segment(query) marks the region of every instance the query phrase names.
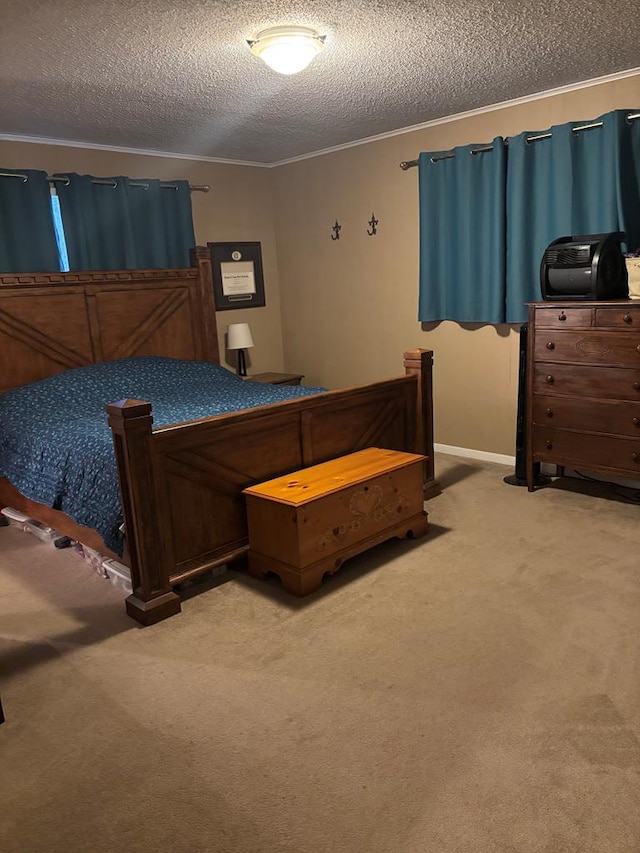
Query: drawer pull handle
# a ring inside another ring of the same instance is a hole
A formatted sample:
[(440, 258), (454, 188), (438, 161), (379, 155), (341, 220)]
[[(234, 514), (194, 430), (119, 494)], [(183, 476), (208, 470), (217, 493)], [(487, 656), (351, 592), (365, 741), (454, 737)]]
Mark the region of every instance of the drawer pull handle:
[(637, 381), (633, 383), (633, 388), (636, 390), (640, 390), (640, 381)]
[[(546, 348), (549, 350), (554, 350), (555, 348), (555, 343), (550, 341), (546, 344)], [(638, 346), (638, 350), (640, 351), (640, 346)]]
[(633, 321), (632, 315), (626, 314), (623, 317), (623, 321), (628, 324), (631, 324)]
[(567, 317), (563, 310), (559, 315), (558, 318), (559, 321), (566, 321)]
[(632, 419), (633, 424), (637, 426), (640, 425), (640, 417), (637, 416)]
[(640, 352), (640, 344), (636, 346), (636, 349), (639, 353)]
[(546, 414), (549, 418), (553, 417), (553, 411), (551, 408), (547, 408), (546, 410)]
[(632, 460), (636, 463), (640, 462), (640, 454), (636, 452), (635, 452), (633, 453), (632, 454)]
[[(548, 384), (553, 384), (554, 382), (554, 377), (551, 375), (547, 375), (545, 378), (545, 382)], [(640, 390), (640, 382), (634, 384), (634, 388), (635, 387)]]
[(552, 450), (553, 448), (553, 444), (549, 439), (546, 443), (546, 447), (548, 450)]

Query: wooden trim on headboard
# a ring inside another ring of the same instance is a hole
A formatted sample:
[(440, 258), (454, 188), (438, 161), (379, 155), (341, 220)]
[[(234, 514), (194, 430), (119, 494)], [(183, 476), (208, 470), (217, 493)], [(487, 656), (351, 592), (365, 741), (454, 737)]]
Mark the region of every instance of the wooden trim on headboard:
[(210, 255), (206, 247), (197, 247), (191, 254), (192, 267), (183, 269), (127, 270), (0, 274), (0, 361), (4, 367), (0, 374), (0, 393), (74, 367), (138, 355), (157, 355), (219, 363), (219, 353)]
[(213, 361), (219, 364), (219, 351), (216, 318), (216, 311), (213, 284), (213, 276), (211, 254), (208, 246), (198, 246), (191, 250), (191, 266), (197, 269), (198, 276), (197, 280), (200, 293), (200, 302), (202, 310), (202, 316), (198, 325), (202, 331), (203, 338), (202, 343), (204, 352), (213, 356), (203, 360)]

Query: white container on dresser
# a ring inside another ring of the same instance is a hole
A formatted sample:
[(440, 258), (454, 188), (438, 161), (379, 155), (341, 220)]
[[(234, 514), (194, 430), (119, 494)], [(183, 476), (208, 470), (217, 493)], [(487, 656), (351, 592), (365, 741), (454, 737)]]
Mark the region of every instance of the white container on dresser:
[(640, 480), (640, 303), (628, 299), (608, 302), (546, 302), (530, 304), (527, 365), (527, 484), (530, 492), (534, 489), (534, 464), (544, 462), (611, 476)]

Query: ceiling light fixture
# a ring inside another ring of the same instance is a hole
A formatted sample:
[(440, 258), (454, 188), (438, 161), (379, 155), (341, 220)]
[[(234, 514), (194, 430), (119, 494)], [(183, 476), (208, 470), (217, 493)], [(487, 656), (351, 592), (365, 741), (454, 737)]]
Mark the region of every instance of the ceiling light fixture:
[(261, 31), (254, 40), (248, 40), (250, 50), (276, 72), (287, 75), (295, 74), (305, 69), (319, 52), (323, 49), (326, 36), (321, 36), (313, 29), (300, 26), (278, 26)]

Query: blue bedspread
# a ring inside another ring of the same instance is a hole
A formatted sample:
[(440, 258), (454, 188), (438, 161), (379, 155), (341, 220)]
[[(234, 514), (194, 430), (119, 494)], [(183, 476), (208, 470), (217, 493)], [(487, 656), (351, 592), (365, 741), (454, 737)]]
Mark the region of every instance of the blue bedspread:
[(116, 467), (111, 434), (105, 409), (108, 403), (127, 398), (151, 401), (153, 410), (154, 428), (316, 393), (326, 389), (297, 386), (277, 386), (248, 382), (218, 365), (159, 357), (136, 357), (77, 368), (14, 390), (0, 396), (0, 476), (6, 478), (26, 497), (64, 512), (80, 524), (96, 529), (111, 550), (122, 554), (123, 538), (119, 530), (122, 521)]

